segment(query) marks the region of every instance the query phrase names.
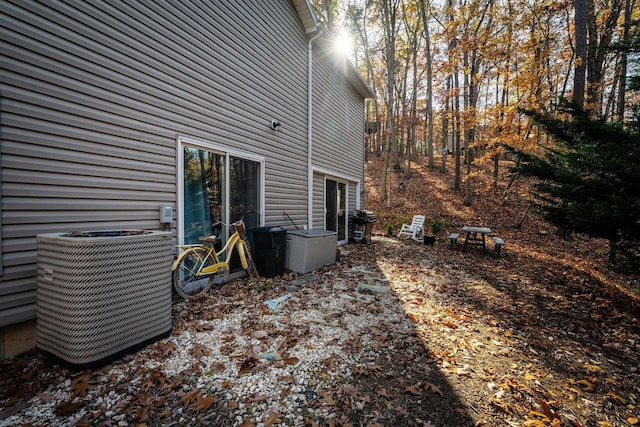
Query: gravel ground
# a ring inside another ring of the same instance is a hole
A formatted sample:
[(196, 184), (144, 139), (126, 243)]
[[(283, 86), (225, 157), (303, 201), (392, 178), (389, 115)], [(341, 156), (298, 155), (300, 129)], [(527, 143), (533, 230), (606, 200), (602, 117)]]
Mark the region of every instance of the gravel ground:
[[(163, 424), (198, 424), (205, 421), (228, 425), (301, 425), (317, 423), (342, 424), (339, 407), (346, 405), (354, 411), (363, 410), (371, 398), (350, 389), (348, 384), (356, 371), (362, 373), (382, 369), (377, 363), (383, 355), (396, 350), (393, 341), (386, 340), (387, 336), (407, 337), (413, 335), (412, 326), (389, 285), (389, 279), (374, 265), (349, 265), (345, 262), (306, 274), (252, 282), (242, 280), (222, 286), (187, 302), (176, 302), (174, 306), (174, 330), (171, 336), (107, 366), (92, 371), (74, 372), (41, 357), (22, 361), (21, 369), (36, 386), (35, 396), (17, 396), (6, 401), (0, 417), (5, 416), (2, 425), (131, 425), (136, 423)], [(344, 399), (339, 403), (334, 401), (336, 389)], [(343, 262), (349, 257), (349, 249), (343, 249)], [(157, 405), (152, 412), (149, 405)]]
[(499, 259), (473, 251), (451, 251), (444, 240), (432, 247), (378, 236), (371, 244), (343, 246), (340, 262), (305, 275), (292, 273), (273, 279), (235, 281), (173, 306), (173, 332), (170, 336), (98, 369), (76, 372), (33, 353), (0, 363), (0, 425), (120, 426), (171, 425), (259, 426), (503, 426), (605, 427), (634, 425), (637, 421), (639, 328), (635, 309), (617, 305), (598, 290), (597, 283), (578, 270), (566, 276), (548, 271), (549, 262), (527, 264), (529, 269), (515, 272), (512, 267), (529, 259), (512, 250)]

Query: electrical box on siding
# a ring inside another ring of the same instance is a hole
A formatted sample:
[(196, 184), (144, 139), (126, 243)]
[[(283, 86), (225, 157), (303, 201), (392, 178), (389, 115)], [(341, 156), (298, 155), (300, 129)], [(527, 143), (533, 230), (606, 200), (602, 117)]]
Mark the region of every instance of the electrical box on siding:
[(173, 222), (173, 207), (168, 205), (167, 205), (160, 207), (160, 222), (163, 224), (169, 224)]

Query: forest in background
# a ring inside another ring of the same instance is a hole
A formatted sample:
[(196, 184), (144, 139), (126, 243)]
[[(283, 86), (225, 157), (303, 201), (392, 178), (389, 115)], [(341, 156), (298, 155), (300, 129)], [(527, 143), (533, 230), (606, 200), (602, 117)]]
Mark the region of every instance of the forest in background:
[[(522, 108), (556, 111), (560, 97), (574, 98), (574, 86), (584, 87), (583, 102), (594, 115), (610, 121), (631, 121), (640, 96), (626, 91), (625, 78), (635, 72), (628, 50), (616, 48), (629, 44), (638, 31), (640, 8), (637, 0), (550, 0), (544, 1), (522, 0), (312, 0), (317, 13), (331, 34), (350, 34), (349, 56), (376, 95), (367, 106), (367, 124), (370, 135), (367, 139), (367, 152), (372, 153), (390, 152), (392, 167), (423, 153), (428, 157), (430, 166), (441, 166), (442, 151), (447, 148), (458, 160), (455, 167), (477, 161), (491, 161), (502, 152), (504, 143), (533, 151), (544, 137), (518, 109)], [(461, 170), (454, 185), (459, 189), (467, 172)], [(459, 155), (470, 152), (463, 160)]]
[[(613, 260), (623, 240), (637, 240), (638, 197), (631, 194), (638, 189), (627, 185), (630, 176), (640, 172), (638, 159), (634, 159), (640, 127), (639, 55), (640, 49), (640, 2), (636, 0), (341, 0), (312, 0), (318, 16), (363, 76), (375, 95), (366, 107), (365, 152), (385, 158), (378, 191), (389, 207), (393, 188), (389, 172), (404, 172), (409, 179), (412, 162), (424, 155), (428, 169), (438, 168), (453, 174), (452, 189), (463, 193), (465, 207), (473, 204), (480, 173), (491, 175), (493, 190), (498, 190), (500, 175), (511, 174), (505, 185), (509, 187), (520, 174), (504, 169), (503, 159), (514, 160), (517, 168), (523, 155), (529, 160), (553, 154), (557, 157), (541, 162), (535, 173), (545, 180), (555, 180), (565, 168), (564, 182), (538, 187), (539, 200), (565, 216), (552, 222), (559, 226), (577, 225), (598, 207), (606, 210), (597, 224), (581, 227), (588, 233), (609, 223), (627, 223), (622, 227), (606, 227), (609, 241)], [(623, 203), (602, 198), (600, 193), (615, 191), (625, 194)], [(567, 211), (566, 206), (581, 203), (582, 217)], [(626, 211), (632, 218), (617, 217), (615, 211)], [(560, 165), (552, 174), (544, 171), (555, 164)], [(597, 186), (589, 181), (595, 176), (601, 177)], [(572, 194), (579, 194), (580, 200), (570, 200)], [(557, 155), (576, 151), (576, 156)]]

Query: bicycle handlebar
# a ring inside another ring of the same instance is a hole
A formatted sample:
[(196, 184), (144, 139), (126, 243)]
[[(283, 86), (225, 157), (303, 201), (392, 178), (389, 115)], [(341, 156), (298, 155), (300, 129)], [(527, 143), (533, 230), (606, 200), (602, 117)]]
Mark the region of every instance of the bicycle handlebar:
[(228, 224), (221, 221), (217, 221), (217, 222), (211, 224), (211, 227), (214, 227), (220, 224), (223, 225), (228, 228), (229, 227), (239, 222), (240, 221), (244, 221), (244, 216), (247, 214), (257, 213), (259, 211), (255, 210), (254, 210), (244, 212), (243, 213), (240, 219)]

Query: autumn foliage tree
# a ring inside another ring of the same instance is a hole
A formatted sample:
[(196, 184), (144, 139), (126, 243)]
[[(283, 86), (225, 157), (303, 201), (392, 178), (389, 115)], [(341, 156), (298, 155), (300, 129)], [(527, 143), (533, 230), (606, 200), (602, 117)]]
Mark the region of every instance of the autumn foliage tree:
[[(538, 177), (542, 180), (536, 185), (537, 206), (551, 222), (561, 229), (582, 232), (592, 237), (609, 239), (609, 262), (616, 265), (620, 254), (623, 261), (639, 264), (640, 253), (626, 250), (625, 243), (640, 241), (640, 126), (640, 118), (636, 113), (630, 123), (618, 122), (608, 122), (603, 118), (593, 118), (593, 113), (578, 103), (562, 100), (560, 114), (554, 114), (532, 110), (523, 111), (555, 139), (556, 145), (543, 147), (543, 155), (537, 155), (520, 151), (519, 155), (522, 160), (515, 169), (522, 174)], [(640, 49), (640, 34), (622, 42), (620, 49), (636, 54)], [(628, 91), (634, 93), (640, 89), (636, 75), (629, 79)]]
[[(551, 201), (567, 195), (568, 205), (578, 209), (570, 193), (579, 187), (584, 197), (584, 210), (613, 202), (590, 192), (592, 188), (615, 196), (614, 188), (629, 193), (632, 183), (621, 182), (627, 167), (634, 168), (634, 163), (614, 171), (614, 177), (608, 182), (609, 169), (638, 148), (619, 145), (634, 139), (639, 122), (630, 120), (639, 110), (640, 92), (628, 93), (628, 75), (638, 68), (631, 50), (618, 48), (638, 38), (640, 31), (640, 0), (485, 0), (389, 0), (363, 1), (311, 0), (329, 29), (335, 29), (347, 24), (355, 32), (358, 43), (353, 53), (354, 59), (377, 97), (367, 112), (367, 147), (371, 153), (385, 158), (385, 165), (376, 183), (388, 207), (394, 197), (404, 197), (391, 186), (390, 171), (404, 172), (403, 178), (408, 180), (415, 155), (428, 155), (428, 167), (435, 167), (434, 155), (441, 156), (442, 174), (450, 174), (454, 191), (464, 191), (466, 205), (472, 205), (482, 189), (473, 187), (480, 176), (490, 170), (493, 176), (493, 190), (498, 191), (510, 161), (503, 151), (507, 145), (521, 152), (530, 162), (530, 167), (542, 165), (536, 161), (564, 164), (571, 173), (555, 170), (564, 181), (550, 193)], [(610, 239), (614, 258), (620, 243), (630, 236), (633, 227), (606, 225), (604, 209), (602, 216), (590, 221), (595, 224), (591, 230), (578, 217), (557, 215), (556, 222), (565, 222), (566, 227)], [(571, 99), (578, 108), (574, 116), (557, 102), (563, 98)], [(630, 216), (633, 196), (617, 202)], [(549, 129), (546, 133), (531, 125), (533, 117)], [(543, 180), (540, 194), (556, 185)], [(503, 188), (505, 195), (517, 178), (517, 173)], [(517, 112), (522, 109), (538, 111), (530, 117)], [(549, 155), (533, 160), (542, 149)], [(590, 138), (596, 135), (612, 139), (605, 141)], [(568, 224), (572, 217), (578, 224)]]

